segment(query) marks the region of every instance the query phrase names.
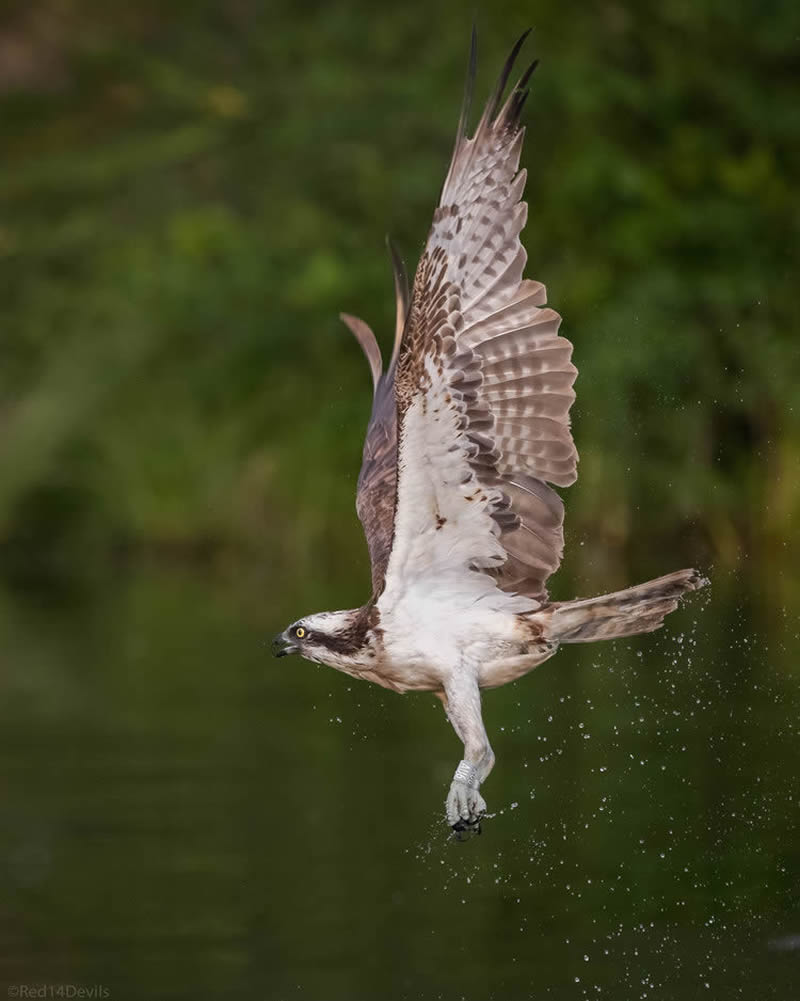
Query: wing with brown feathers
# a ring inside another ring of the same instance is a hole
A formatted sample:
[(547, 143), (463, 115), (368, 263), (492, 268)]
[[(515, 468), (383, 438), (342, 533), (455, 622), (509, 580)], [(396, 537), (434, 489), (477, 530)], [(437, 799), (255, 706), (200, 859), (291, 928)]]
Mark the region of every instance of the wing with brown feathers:
[[(566, 487), (576, 480), (577, 454), (569, 428), (569, 410), (574, 397), (573, 385), (577, 372), (571, 361), (572, 344), (558, 334), (560, 316), (547, 306), (544, 285), (521, 278), (527, 257), (519, 237), (527, 218), (527, 205), (522, 199), (526, 172), (518, 169), (524, 131), (519, 120), (527, 94), (526, 85), (537, 64), (533, 62), (502, 105), (503, 92), (526, 34), (516, 43), (472, 138), (466, 138), (466, 121), (472, 84), (468, 82), (455, 148), (427, 245), (428, 253), (439, 247), (447, 256), (446, 278), (459, 290), (463, 327), (455, 334), (458, 351), (470, 350), (479, 361), (480, 377), (476, 392), (481, 415), (476, 429), (491, 443), (495, 464), (481, 479), (488, 486), (501, 488), (518, 519), (517, 525), (504, 527), (501, 540), (508, 559), (496, 572), (500, 587), (540, 598), (545, 596), (545, 580), (559, 565), (563, 547), (563, 503), (548, 483)], [(474, 34), (469, 77), (474, 76)]]
[(539, 601), (546, 597), (545, 582), (559, 564), (563, 548), (563, 503), (549, 484), (568, 485), (575, 481), (577, 455), (568, 426), (576, 370), (571, 361), (572, 345), (558, 334), (560, 316), (547, 307), (544, 286), (521, 278), (527, 257), (519, 238), (528, 213), (522, 198), (526, 172), (518, 170), (524, 131), (519, 122), (534, 61), (503, 103), (503, 92), (526, 34), (516, 43), (472, 138), (465, 135), (476, 62), (473, 35), (467, 84), (453, 156), (417, 275), (397, 365), (396, 396), (400, 425), (394, 543), (388, 572), (407, 584), (415, 573), (445, 574), (448, 560), (461, 569), (477, 569), (496, 578), (499, 588)]
[[(374, 594), (382, 593), (389, 559), (406, 573), (414, 561), (444, 572), (446, 560), (493, 575), (501, 589), (541, 601), (546, 595), (544, 582), (559, 564), (563, 547), (563, 503), (549, 484), (567, 486), (576, 479), (577, 455), (568, 425), (576, 370), (571, 361), (572, 345), (558, 334), (560, 316), (547, 307), (544, 285), (521, 278), (527, 256), (519, 238), (528, 214), (522, 198), (526, 172), (518, 169), (524, 131), (519, 122), (534, 62), (502, 104), (503, 93), (526, 33), (515, 45), (472, 139), (466, 133), (477, 56), (473, 31), (466, 90), (453, 156), (416, 278), (410, 306), (397, 256), (393, 251), (397, 300), (395, 344), (388, 370), (380, 376), (380, 354), (371, 331), (365, 336), (361, 322), (347, 319), (370, 359), (376, 390), (359, 483), (357, 506), (370, 548)], [(398, 446), (398, 412), (402, 427)]]
[(373, 589), (376, 595), (381, 592), (392, 543), (396, 486), (396, 459), (397, 425), (394, 395), (394, 377), (398, 352), (408, 309), (409, 297), (408, 281), (402, 259), (395, 245), (387, 238), (393, 270), (396, 300), (396, 323), (393, 353), (386, 372), (382, 373), (382, 356), (373, 331), (362, 319), (346, 314), (339, 315), (354, 334), (366, 355), (372, 373), (374, 392), (373, 407), (366, 435), (357, 490), (356, 509), (364, 530), (370, 556)]
[(364, 530), (370, 556), (373, 591), (376, 596), (382, 591), (385, 573), (392, 545), (397, 471), (397, 425), (392, 373), (384, 375), (378, 385), (363, 451), (362, 464), (357, 487), (356, 508)]

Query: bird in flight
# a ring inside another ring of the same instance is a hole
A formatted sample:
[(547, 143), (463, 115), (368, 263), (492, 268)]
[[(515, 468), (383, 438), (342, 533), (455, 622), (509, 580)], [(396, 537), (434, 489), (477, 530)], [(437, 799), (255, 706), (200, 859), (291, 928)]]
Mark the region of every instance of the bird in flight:
[(476, 831), (487, 806), (479, 790), (496, 761), (482, 721), (481, 690), (513, 682), (555, 654), (560, 645), (631, 636), (657, 629), (682, 595), (706, 583), (696, 570), (685, 569), (615, 593), (573, 601), (549, 602), (545, 583), (559, 565), (563, 548), (563, 502), (552, 486), (569, 487), (576, 479), (577, 454), (568, 423), (576, 376), (571, 343), (559, 334), (560, 316), (547, 305), (544, 285), (522, 277), (527, 255), (519, 239), (528, 213), (523, 197), (526, 172), (518, 168), (525, 128), (519, 122), (534, 61), (504, 100), (507, 83), (527, 33), (516, 42), (472, 137), (466, 135), (476, 63), (474, 31), (466, 87), (453, 155), (410, 294), (401, 260), (391, 246), (396, 289), (396, 328), (392, 355), (386, 369), (371, 327), (355, 316), (341, 315), (363, 348), (371, 369), (375, 393), (355, 502), (366, 536), (371, 561), (372, 596), (361, 608), (304, 615), (274, 640), (275, 655), (295, 654), (400, 692), (431, 691), (439, 698), (464, 748), (446, 799), (446, 819), (456, 832)]

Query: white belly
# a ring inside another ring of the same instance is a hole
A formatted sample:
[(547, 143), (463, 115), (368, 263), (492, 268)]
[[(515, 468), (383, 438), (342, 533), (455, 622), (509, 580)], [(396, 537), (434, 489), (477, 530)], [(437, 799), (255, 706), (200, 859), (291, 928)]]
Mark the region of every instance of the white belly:
[(380, 605), (383, 648), (381, 669), (399, 690), (441, 690), (453, 672), (470, 671), (479, 680), (481, 665), (521, 653), (522, 636), (515, 614), (506, 610), (437, 600), (435, 595), (418, 596), (411, 593), (389, 608)]

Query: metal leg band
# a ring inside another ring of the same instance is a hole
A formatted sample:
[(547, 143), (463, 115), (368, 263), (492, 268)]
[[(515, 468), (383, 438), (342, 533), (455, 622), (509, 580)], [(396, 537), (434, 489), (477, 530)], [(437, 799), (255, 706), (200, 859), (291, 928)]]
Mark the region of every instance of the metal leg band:
[(464, 760), (461, 760), (454, 774), (454, 781), (459, 781), (464, 783), (473, 788), (477, 788), (479, 784), (476, 767)]

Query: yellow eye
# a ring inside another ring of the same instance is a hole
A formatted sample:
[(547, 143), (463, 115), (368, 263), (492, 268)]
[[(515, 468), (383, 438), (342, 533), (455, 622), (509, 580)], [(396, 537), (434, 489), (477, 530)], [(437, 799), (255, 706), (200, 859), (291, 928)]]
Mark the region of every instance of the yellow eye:
[(305, 635), (306, 630), (302, 627), (297, 627), (295, 631), (297, 638), (303, 638)]

